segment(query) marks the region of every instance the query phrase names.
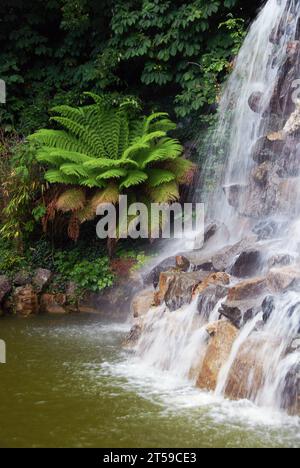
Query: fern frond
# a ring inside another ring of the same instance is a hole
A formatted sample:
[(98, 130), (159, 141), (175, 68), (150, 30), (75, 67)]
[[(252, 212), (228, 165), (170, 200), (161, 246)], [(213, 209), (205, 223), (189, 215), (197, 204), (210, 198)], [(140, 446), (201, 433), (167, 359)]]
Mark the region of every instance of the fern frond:
[(165, 170), (161, 169), (149, 169), (147, 170), (148, 178), (147, 184), (151, 187), (156, 187), (165, 183), (167, 183), (175, 180), (175, 175), (170, 171)]
[(74, 189), (69, 189), (64, 192), (58, 199), (56, 203), (56, 209), (65, 213), (71, 211), (75, 211), (83, 209), (85, 205), (86, 201), (86, 195), (84, 190), (79, 188), (72, 188)]
[(136, 171), (132, 170), (134, 171), (130, 171), (125, 179), (120, 185), (120, 189), (125, 188), (130, 188), (130, 187), (138, 185), (144, 182), (148, 179), (148, 175), (144, 172), (140, 171)]
[(121, 169), (117, 168), (115, 169), (113, 169), (106, 171), (103, 173), (97, 176), (96, 179), (98, 181), (110, 179), (125, 177), (127, 175), (127, 171), (125, 169)]
[(179, 193), (178, 186), (175, 181), (167, 183), (154, 188), (148, 187), (147, 190), (148, 193), (152, 202), (157, 203), (168, 203), (177, 201), (179, 198)]
[(188, 160), (181, 158), (176, 158), (175, 160), (167, 162), (164, 167), (169, 170), (173, 172), (176, 178), (177, 183), (182, 184), (192, 184), (195, 174), (197, 170), (197, 165)]
[(69, 176), (65, 174), (63, 174), (60, 170), (50, 169), (46, 171), (45, 176), (44, 176), (47, 181), (53, 184), (55, 183), (70, 184), (78, 184), (78, 178), (73, 176)]
[(74, 176), (88, 178), (89, 176), (88, 170), (87, 172), (82, 165), (73, 163), (67, 163), (60, 166), (60, 171), (64, 174), (68, 175), (69, 176)]

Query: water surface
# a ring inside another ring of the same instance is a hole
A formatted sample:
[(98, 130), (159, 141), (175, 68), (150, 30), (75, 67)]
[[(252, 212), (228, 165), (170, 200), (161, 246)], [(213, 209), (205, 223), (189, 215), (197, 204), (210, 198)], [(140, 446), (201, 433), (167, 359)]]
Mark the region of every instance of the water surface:
[(130, 324), (107, 323), (99, 316), (78, 315), (65, 317), (38, 317), (30, 319), (4, 318), (0, 320), (0, 338), (5, 340), (7, 345), (7, 365), (0, 365), (0, 447), (139, 447), (155, 448), (180, 447), (300, 447), (300, 432), (299, 419), (260, 409), (247, 402), (226, 402), (190, 387), (187, 382), (178, 381), (168, 373), (145, 367), (142, 362), (122, 350), (121, 344)]

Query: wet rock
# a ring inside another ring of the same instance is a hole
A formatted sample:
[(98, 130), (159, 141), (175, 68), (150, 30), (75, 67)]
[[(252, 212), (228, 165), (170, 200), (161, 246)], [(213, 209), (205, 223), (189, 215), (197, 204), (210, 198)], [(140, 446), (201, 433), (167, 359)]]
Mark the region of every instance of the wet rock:
[(209, 223), (205, 228), (204, 237), (204, 241), (205, 243), (209, 241), (217, 232), (219, 227), (217, 223)]
[(40, 309), (41, 313), (52, 314), (66, 314), (67, 312), (66, 306), (67, 300), (67, 296), (64, 294), (43, 294), (40, 299)]
[[(161, 299), (164, 295), (164, 300), (166, 304), (170, 311), (174, 311), (183, 306), (184, 305), (189, 304), (192, 300), (193, 293), (196, 287), (207, 277), (207, 273), (199, 271), (198, 272), (186, 273), (174, 273), (168, 274), (162, 273), (160, 278), (160, 286), (159, 290)], [(162, 299), (160, 303), (163, 303)]]
[(288, 254), (277, 254), (279, 255), (275, 255), (270, 258), (269, 257), (268, 264), (269, 268), (271, 269), (275, 267), (282, 267), (290, 265), (291, 265), (292, 262), (293, 264), (294, 258)]
[(247, 192), (248, 186), (245, 184), (232, 184), (223, 187), (223, 190), (230, 206), (234, 208), (239, 209), (238, 208), (240, 204), (240, 200)]
[(151, 272), (143, 276), (144, 284), (147, 285), (153, 284), (154, 288), (157, 288), (158, 284), (159, 284), (160, 274), (176, 268), (176, 257), (169, 257), (160, 263), (151, 270)]
[(3, 275), (1, 275), (0, 278), (0, 304), (2, 301), (9, 292), (11, 291), (12, 287), (11, 283), (7, 276)]
[(286, 226), (286, 221), (281, 222), (270, 219), (266, 219), (261, 221), (260, 221), (255, 225), (253, 229), (253, 233), (257, 235), (259, 241), (272, 239), (278, 236), (278, 234), (282, 232)]
[(288, 266), (281, 268), (273, 268), (269, 273), (267, 278), (270, 290), (275, 293), (282, 292), (286, 290), (299, 284), (300, 280), (300, 270), (299, 270), (292, 266)]
[(22, 286), (26, 286), (26, 285), (31, 283), (31, 275), (29, 271), (22, 269), (24, 270), (21, 270), (14, 275), (13, 282), (14, 286), (18, 286), (16, 287)]
[(204, 277), (203, 281), (197, 285), (193, 292), (193, 297), (195, 297), (205, 292), (208, 287), (213, 285), (216, 286), (224, 286), (229, 285), (230, 281), (230, 277), (227, 273), (223, 272), (218, 272), (216, 273), (212, 273), (207, 276)]
[(292, 353), (297, 351), (300, 350), (300, 335), (298, 335), (291, 343), (287, 351), (287, 353)]
[(179, 270), (184, 271), (188, 271), (190, 268), (190, 262), (188, 258), (183, 255), (180, 255), (176, 256), (176, 266)]
[(12, 301), (13, 305), (13, 309), (16, 314), (26, 317), (30, 315), (38, 314), (39, 310), (38, 298), (36, 293), (31, 285), (28, 285), (24, 287), (17, 287), (14, 293)]
[(262, 103), (263, 93), (261, 92), (253, 92), (249, 98), (248, 103), (251, 110), (256, 113), (260, 113), (262, 110)]
[(260, 311), (261, 300), (257, 299), (251, 300), (247, 299), (243, 301), (227, 301), (223, 303), (219, 311), (221, 316), (223, 316), (229, 320), (235, 327), (239, 328), (250, 320), (252, 320)]
[(263, 258), (262, 250), (252, 249), (248, 249), (239, 254), (231, 269), (230, 270), (230, 274), (239, 278), (243, 278), (250, 277), (256, 275), (260, 272), (261, 267)]
[(247, 399), (254, 400), (259, 391), (263, 386), (265, 375), (264, 359), (267, 353), (274, 353), (278, 345), (278, 342), (270, 337), (268, 338), (261, 338), (260, 334), (254, 334), (249, 337), (241, 346), (233, 363), (229, 372), (225, 389), (225, 395), (232, 399)]
[(215, 391), (220, 370), (228, 360), (234, 342), (238, 334), (238, 330), (228, 320), (220, 320), (220, 321), (209, 324), (206, 329), (209, 336), (208, 345), (201, 367), (197, 381), (197, 387), (211, 391)]
[(271, 315), (275, 309), (275, 300), (274, 296), (267, 296), (264, 300), (262, 304), (263, 320), (264, 324), (265, 323), (270, 319)]
[(252, 172), (252, 177), (255, 182), (263, 187), (265, 187), (266, 186), (268, 181), (268, 177), (272, 169), (272, 164), (269, 162), (265, 162), (256, 167)]
[(37, 292), (41, 292), (49, 283), (51, 279), (52, 275), (51, 271), (46, 269), (38, 268), (35, 272), (32, 282)]
[(123, 343), (123, 346), (128, 348), (132, 348), (136, 345), (140, 338), (143, 332), (144, 327), (143, 326), (142, 322), (138, 322), (134, 324), (130, 331), (128, 335), (125, 339)]
[(262, 164), (266, 162), (273, 162), (278, 159), (278, 158), (283, 152), (286, 145), (286, 142), (282, 140), (278, 140), (272, 141), (267, 138), (267, 135), (259, 139), (254, 146), (252, 150), (252, 154), (253, 160), (259, 164)]
[(153, 305), (154, 303), (154, 291), (152, 290), (147, 289), (147, 290), (142, 291), (135, 296), (132, 301), (131, 308), (133, 312), (133, 316), (136, 318), (140, 317), (146, 314)]
[(268, 283), (267, 279), (263, 277), (258, 278), (250, 279), (243, 281), (236, 285), (230, 288), (228, 294), (228, 302), (235, 301), (242, 301), (247, 299), (251, 299), (260, 297), (268, 293), (269, 289), (268, 287)]
[(292, 415), (300, 415), (300, 363), (293, 366), (290, 370), (286, 376), (284, 383), (283, 394), (281, 403), (281, 407), (285, 410)]
[(197, 308), (201, 317), (208, 319), (211, 313), (214, 309), (220, 300), (226, 297), (228, 289), (227, 287), (220, 285), (212, 284), (205, 289), (198, 297)]

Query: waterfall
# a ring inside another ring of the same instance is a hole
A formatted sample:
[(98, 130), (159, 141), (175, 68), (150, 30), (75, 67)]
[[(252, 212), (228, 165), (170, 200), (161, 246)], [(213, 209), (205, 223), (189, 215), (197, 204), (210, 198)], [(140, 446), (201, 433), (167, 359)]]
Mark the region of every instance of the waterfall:
[[(218, 123), (208, 149), (207, 163), (203, 171), (202, 192), (207, 204), (207, 217), (226, 227), (221, 232), (222, 238), (214, 238), (209, 250), (210, 256), (221, 247), (239, 242), (253, 235), (258, 236), (253, 245), (263, 252), (262, 266), (247, 275), (251, 279), (262, 275), (261, 284), (266, 280), (268, 285), (256, 312), (240, 323), (239, 329), (220, 314), (229, 299), (228, 289), (241, 283), (243, 276), (232, 274), (229, 287), (213, 300), (194, 296), (192, 302), (172, 312), (165, 304), (151, 309), (140, 321), (141, 334), (135, 346), (135, 353), (149, 365), (171, 373), (184, 380), (190, 380), (202, 389), (212, 390), (216, 396), (250, 400), (259, 406), (287, 410), (293, 414), (299, 412), (300, 314), (300, 274), (292, 289), (287, 287), (292, 282), (278, 286), (277, 272), (270, 260), (278, 257), (279, 266), (288, 265), (294, 270), (282, 274), (292, 275), (299, 271), (299, 243), (297, 239), (300, 229), (300, 107), (297, 91), (300, 81), (300, 2), (296, 0), (269, 0), (251, 27), (235, 63), (234, 69), (224, 88), (219, 108)], [(270, 285), (269, 274), (275, 275), (275, 294), (268, 296), (267, 291)], [(207, 355), (216, 354), (215, 362), (211, 365)], [(260, 299), (261, 292), (253, 295), (252, 302)]]

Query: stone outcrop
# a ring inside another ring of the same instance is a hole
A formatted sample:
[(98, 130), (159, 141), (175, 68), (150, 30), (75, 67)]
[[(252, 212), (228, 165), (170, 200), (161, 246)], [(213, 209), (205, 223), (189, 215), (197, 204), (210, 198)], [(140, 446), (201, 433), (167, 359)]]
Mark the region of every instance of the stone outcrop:
[(131, 305), (131, 309), (133, 313), (134, 318), (137, 318), (142, 316), (145, 315), (154, 304), (154, 291), (148, 289), (136, 294), (133, 299)]
[(40, 303), (40, 312), (42, 313), (53, 314), (62, 315), (68, 313), (66, 306), (67, 302), (67, 298), (65, 294), (44, 294), (41, 296)]
[(41, 292), (49, 283), (52, 275), (51, 271), (46, 269), (38, 268), (35, 272), (32, 282), (33, 285), (37, 292)]
[(208, 334), (208, 346), (204, 357), (196, 384), (199, 388), (212, 391), (216, 389), (219, 374), (221, 369), (228, 359), (234, 342), (239, 331), (228, 321), (224, 320), (219, 321), (208, 325), (206, 329)]
[(12, 286), (10, 281), (7, 276), (3, 275), (1, 275), (0, 278), (0, 304), (8, 293), (11, 291)]
[(19, 287), (15, 289), (12, 300), (14, 312), (18, 315), (25, 317), (39, 313), (39, 308), (38, 297), (31, 284), (23, 287)]

